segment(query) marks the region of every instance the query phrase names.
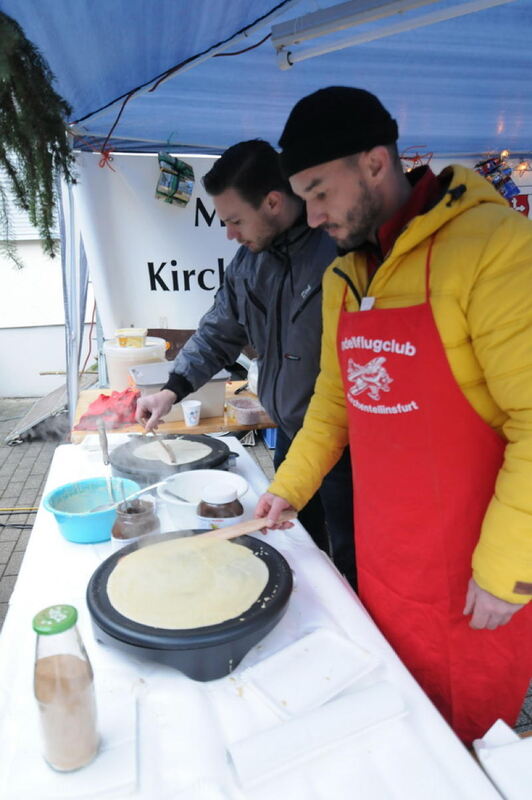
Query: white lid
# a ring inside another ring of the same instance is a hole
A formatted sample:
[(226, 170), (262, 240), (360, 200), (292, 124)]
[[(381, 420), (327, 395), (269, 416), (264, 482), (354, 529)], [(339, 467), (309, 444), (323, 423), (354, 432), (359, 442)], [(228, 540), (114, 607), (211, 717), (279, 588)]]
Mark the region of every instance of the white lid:
[(120, 328), (115, 331), (115, 337), (124, 336), (147, 336), (147, 328), (138, 328), (130, 327), (128, 328)]
[[(137, 385), (148, 386), (163, 384), (167, 382), (169, 377), (169, 373), (172, 372), (173, 363), (168, 361), (154, 362), (132, 366), (129, 370), (131, 376)], [(208, 381), (224, 381), (229, 380), (230, 376), (229, 372), (225, 370), (221, 370)]]
[(172, 369), (172, 363), (167, 361), (160, 362), (151, 362), (143, 364), (138, 364), (129, 368), (129, 373), (134, 380), (137, 386), (160, 386), (168, 381), (170, 372)]
[(133, 350), (137, 351), (137, 355), (142, 353), (147, 355), (149, 358), (149, 351), (158, 348), (165, 352), (166, 348), (166, 340), (158, 337), (146, 337), (144, 346), (135, 348), (125, 348), (120, 346), (116, 338), (104, 341), (103, 348), (104, 353), (110, 352), (123, 354), (124, 351)]
[(218, 483), (217, 484), (204, 486), (202, 490), (201, 497), (202, 501), (211, 504), (219, 505), (234, 502), (237, 498), (237, 492), (230, 483)]

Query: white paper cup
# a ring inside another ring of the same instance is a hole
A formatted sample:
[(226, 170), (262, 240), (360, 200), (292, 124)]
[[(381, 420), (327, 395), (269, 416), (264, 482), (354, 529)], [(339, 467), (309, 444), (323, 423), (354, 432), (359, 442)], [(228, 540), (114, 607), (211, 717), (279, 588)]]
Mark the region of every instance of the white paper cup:
[(197, 400), (183, 400), (181, 403), (185, 425), (188, 427), (193, 427), (198, 425), (200, 419), (201, 401)]

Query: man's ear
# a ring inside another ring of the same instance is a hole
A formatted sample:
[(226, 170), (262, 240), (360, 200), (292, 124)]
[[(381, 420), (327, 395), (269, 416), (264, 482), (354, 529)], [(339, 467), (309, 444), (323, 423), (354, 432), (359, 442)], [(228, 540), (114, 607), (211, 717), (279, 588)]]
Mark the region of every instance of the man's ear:
[(264, 199), (264, 203), (266, 208), (273, 214), (277, 214), (280, 212), (282, 205), (282, 193), (276, 190), (271, 190)]
[(380, 184), (386, 176), (391, 166), (391, 158), (390, 153), (387, 147), (379, 145), (362, 154), (359, 162), (359, 166), (363, 166), (367, 178), (375, 185)]

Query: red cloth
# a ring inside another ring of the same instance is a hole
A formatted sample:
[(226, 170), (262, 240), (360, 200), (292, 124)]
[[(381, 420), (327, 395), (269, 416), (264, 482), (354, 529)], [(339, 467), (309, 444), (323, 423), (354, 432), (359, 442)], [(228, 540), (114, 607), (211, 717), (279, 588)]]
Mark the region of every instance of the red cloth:
[(104, 421), (106, 429), (114, 428), (129, 424), (134, 424), (137, 400), (140, 395), (140, 390), (129, 388), (120, 392), (114, 391), (109, 395), (102, 394), (90, 404), (87, 410), (73, 430), (97, 430), (100, 418)]

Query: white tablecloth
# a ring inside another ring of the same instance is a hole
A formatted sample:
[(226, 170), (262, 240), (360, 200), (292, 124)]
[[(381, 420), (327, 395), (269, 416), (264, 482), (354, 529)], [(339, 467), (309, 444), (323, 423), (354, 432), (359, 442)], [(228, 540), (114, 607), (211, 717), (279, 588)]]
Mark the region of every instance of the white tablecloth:
[[(95, 641), (85, 599), (86, 584), (97, 566), (112, 552), (110, 542), (89, 547), (64, 541), (51, 514), (39, 509), (0, 640), (0, 798), (51, 797), (128, 797), (165, 800), (260, 800), (273, 797), (294, 800), (389, 800), (475, 800), (501, 797), (467, 751), (463, 747), (385, 641), (345, 581), (298, 523), (290, 532), (270, 531), (267, 540), (285, 556), (294, 572), (294, 588), (287, 613), (273, 631), (250, 651), (231, 675), (209, 683), (195, 682), (169, 667), (142, 661)], [(102, 729), (106, 750), (89, 766), (73, 776), (52, 774), (48, 788), (43, 788), (36, 711), (31, 691), (35, 641), (30, 621), (38, 610), (54, 603), (71, 603), (79, 609), (79, 627), (94, 668)], [(71, 481), (104, 473), (99, 456), (89, 437), (84, 444), (57, 447), (45, 491)], [(243, 504), (249, 517), (268, 480), (235, 438), (225, 439), (238, 456), (236, 470), (251, 483)], [(197, 527), (192, 512), (177, 506), (160, 506), (163, 531)], [(109, 436), (111, 448), (125, 439), (117, 434)]]

